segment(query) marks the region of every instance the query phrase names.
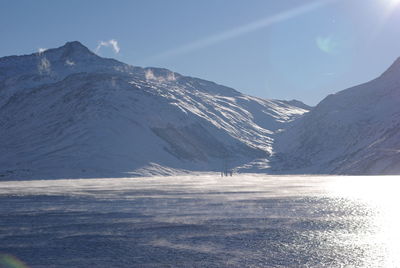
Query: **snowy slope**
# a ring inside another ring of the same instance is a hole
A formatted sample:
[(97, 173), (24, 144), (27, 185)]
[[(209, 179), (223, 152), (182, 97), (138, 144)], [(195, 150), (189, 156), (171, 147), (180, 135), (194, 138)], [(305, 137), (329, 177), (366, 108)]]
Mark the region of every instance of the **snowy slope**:
[(290, 173), (370, 174), (400, 174), (400, 59), (398, 59), (384, 74), (372, 81), (340, 92), (329, 96), (320, 103), (309, 113), (294, 123), (294, 126), (282, 134), (274, 147), (277, 152), (275, 160), (275, 168), (277, 172)]
[(263, 159), (266, 164), (272, 151), (274, 134), (309, 110), (302, 103), (260, 99), (242, 94), (232, 89), (204, 80), (183, 76), (165, 69), (135, 67), (110, 59), (101, 58), (78, 42), (70, 42), (61, 47), (29, 55), (0, 58), (0, 173), (3, 178), (50, 178), (116, 176), (167, 174), (189, 171), (207, 171), (220, 170), (225, 164), (231, 168), (247, 164), (257, 159)]

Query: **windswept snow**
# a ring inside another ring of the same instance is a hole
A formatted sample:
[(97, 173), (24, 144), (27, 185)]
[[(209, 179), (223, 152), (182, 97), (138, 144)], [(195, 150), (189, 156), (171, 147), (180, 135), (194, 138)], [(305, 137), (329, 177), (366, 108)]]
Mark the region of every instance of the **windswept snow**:
[(262, 99), (245, 95), (234, 90), (205, 80), (183, 76), (165, 69), (133, 67), (117, 61), (99, 57), (78, 42), (71, 42), (61, 47), (30, 55), (0, 58), (0, 173), (2, 177), (19, 179), (34, 178), (57, 178), (169, 174), (184, 173), (188, 171), (220, 171), (226, 164), (230, 169), (247, 164), (257, 159), (266, 159), (273, 153), (273, 136), (277, 131), (308, 111), (303, 105), (283, 101)]
[(10, 254), (22, 260), (30, 267), (175, 267), (180, 268), (199, 267), (398, 267), (400, 263), (399, 256), (399, 196), (396, 192), (399, 185), (398, 177), (384, 177), (263, 176), (246, 174), (225, 178), (210, 173), (206, 174), (165, 177), (19, 181), (0, 182), (0, 252)]
[(309, 113), (299, 120), (280, 137), (274, 147), (278, 152), (276, 162), (280, 163), (275, 167), (284, 173), (360, 174), (400, 174), (400, 58), (381, 76), (367, 83), (328, 96)]
[(114, 177), (182, 174), (195, 171), (219, 171), (225, 168), (243, 172), (285, 173), (358, 174), (400, 174), (400, 78), (400, 58), (382, 76), (370, 82), (329, 96), (313, 109), (298, 101), (267, 100), (246, 95), (230, 88), (197, 78), (187, 77), (166, 69), (134, 67), (114, 60), (99, 57), (78, 42), (70, 42), (59, 48), (50, 49), (29, 55), (0, 58), (0, 179)]

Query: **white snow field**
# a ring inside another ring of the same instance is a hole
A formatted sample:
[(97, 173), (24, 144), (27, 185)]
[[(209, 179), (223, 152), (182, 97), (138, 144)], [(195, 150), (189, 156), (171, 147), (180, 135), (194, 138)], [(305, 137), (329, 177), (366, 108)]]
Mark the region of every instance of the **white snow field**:
[(67, 43), (61, 47), (27, 55), (0, 58), (0, 180), (118, 177), (172, 175), (196, 172), (220, 171), (226, 167), (243, 172), (275, 174), (400, 174), (400, 58), (379, 77), (369, 82), (328, 96), (315, 107), (310, 107), (298, 101), (267, 100), (243, 94), (234, 89), (201, 79), (185, 76), (166, 69), (135, 67), (115, 60), (100, 57), (77, 41)]
[(377, 175), (400, 174), (400, 57), (392, 65), (387, 71), (377, 78), (369, 82), (329, 95), (307, 114), (301, 118), (275, 141), (274, 148), (278, 156), (276, 161), (282, 173), (313, 174), (345, 174), (358, 175), (362, 174)]
[(264, 163), (263, 168), (268, 167), (268, 156), (272, 154), (272, 147), (274, 134), (308, 111), (309, 107), (298, 101), (265, 100), (243, 94), (233, 89), (204, 80), (185, 76), (165, 69), (134, 67), (115, 60), (100, 57), (78, 42), (68, 42), (64, 46), (29, 55), (4, 57), (0, 61), (0, 180), (32, 178), (82, 178), (168, 175), (190, 171), (219, 171), (226, 163), (232, 168), (244, 165), (252, 166), (251, 162), (261, 158)]
[(209, 173), (183, 176), (101, 179), (6, 181), (0, 182), (0, 253), (8, 254), (23, 261), (32, 268), (39, 267), (400, 267), (400, 220), (397, 206), (400, 198), (397, 192), (400, 182), (399, 177), (268, 176), (244, 174), (221, 178), (219, 174)]

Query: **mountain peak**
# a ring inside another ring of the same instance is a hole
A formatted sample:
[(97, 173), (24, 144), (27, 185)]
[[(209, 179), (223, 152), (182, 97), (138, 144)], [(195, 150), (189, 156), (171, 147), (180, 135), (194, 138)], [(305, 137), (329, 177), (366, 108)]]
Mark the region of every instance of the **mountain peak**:
[(83, 45), (83, 44), (78, 41), (69, 41), (68, 43), (67, 41), (63, 47), (74, 48), (83, 48), (87, 49), (87, 47)]
[(392, 74), (392, 73), (396, 74), (400, 73), (400, 57), (398, 58), (394, 61), (394, 62), (382, 75), (382, 76), (386, 76)]
[(62, 57), (66, 57), (70, 56), (74, 54), (87, 55), (95, 55), (93, 52), (88, 49), (88, 48), (78, 41), (71, 41), (73, 42), (68, 42), (64, 45), (60, 47), (55, 49), (55, 50), (59, 50), (63, 51)]
[(84, 72), (97, 70), (108, 71), (115, 71), (115, 65), (121, 66), (121, 63), (100, 57), (78, 41), (66, 42), (63, 46), (62, 46), (45, 50), (38, 50), (40, 51), (28, 55), (12, 56), (0, 58), (0, 80), (16, 75), (38, 74), (57, 74), (61, 77), (77, 72)]
[(35, 55), (49, 57), (49, 60), (57, 60), (76, 59), (74, 60), (89, 58), (99, 58), (99, 56), (94, 53), (81, 43), (78, 41), (72, 41), (64, 44), (64, 45), (57, 48), (54, 48), (43, 51), (39, 51), (38, 53), (35, 53)]

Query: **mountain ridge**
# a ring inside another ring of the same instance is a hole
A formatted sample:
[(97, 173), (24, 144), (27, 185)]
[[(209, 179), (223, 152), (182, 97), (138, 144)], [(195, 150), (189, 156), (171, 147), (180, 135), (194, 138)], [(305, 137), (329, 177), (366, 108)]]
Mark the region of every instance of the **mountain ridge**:
[(293, 127), (288, 129), (277, 138), (276, 146), (278, 162), (281, 163), (275, 168), (280, 172), (291, 172), (296, 173), (300, 172), (318, 174), (347, 174), (356, 175), (400, 174), (400, 168), (400, 141), (400, 105), (400, 62), (398, 58), (382, 75), (368, 82), (337, 92), (326, 97), (309, 113), (295, 123)]
[[(202, 79), (187, 77), (165, 69), (134, 67), (118, 61), (99, 57), (79, 43), (70, 42), (62, 47), (28, 55), (8, 62), (8, 73), (0, 73), (0, 113), (1, 121), (0, 172), (5, 179), (62, 178), (128, 176), (159, 174), (164, 175), (193, 171), (220, 171), (226, 164), (231, 169), (252, 161), (256, 158), (266, 158), (271, 155), (274, 132), (297, 117), (308, 111), (284, 101), (262, 99), (245, 95), (233, 89)], [(0, 70), (5, 68), (4, 61), (0, 61)]]
[(400, 59), (396, 60), (382, 75), (366, 83), (329, 95), (313, 108), (297, 100), (267, 100), (243, 94), (234, 89), (195, 77), (190, 77), (162, 68), (132, 66), (113, 59), (103, 58), (95, 54), (78, 42), (68, 42), (64, 46), (29, 55), (0, 58), (0, 179), (29, 179), (115, 177), (170, 175), (179, 173), (230, 170), (241, 172), (261, 172), (269, 174), (400, 174)]

